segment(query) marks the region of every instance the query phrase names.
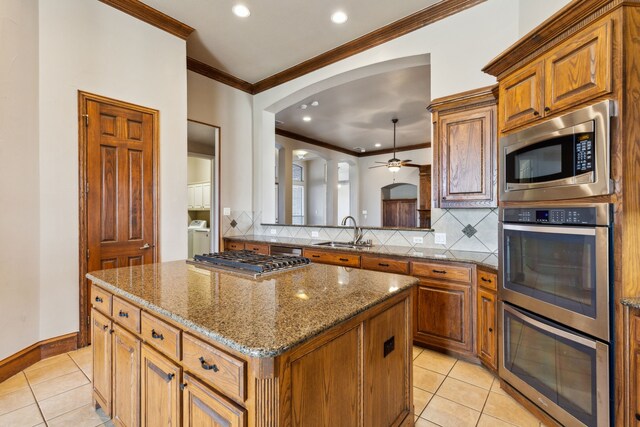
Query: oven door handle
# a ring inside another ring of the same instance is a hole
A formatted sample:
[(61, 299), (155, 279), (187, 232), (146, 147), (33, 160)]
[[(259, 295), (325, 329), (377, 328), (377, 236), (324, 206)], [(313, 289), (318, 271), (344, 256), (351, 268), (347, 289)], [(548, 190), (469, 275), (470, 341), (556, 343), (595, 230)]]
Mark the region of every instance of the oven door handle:
[(592, 236), (596, 236), (596, 227), (564, 227), (560, 226), (538, 225), (525, 225), (503, 224), (503, 229), (505, 230), (526, 231), (539, 233), (558, 234), (579, 235)]
[(519, 319), (523, 322), (537, 327), (554, 335), (559, 336), (568, 340), (596, 350), (596, 341), (584, 338), (576, 334), (565, 331), (539, 321), (505, 304), (503, 304), (503, 309)]

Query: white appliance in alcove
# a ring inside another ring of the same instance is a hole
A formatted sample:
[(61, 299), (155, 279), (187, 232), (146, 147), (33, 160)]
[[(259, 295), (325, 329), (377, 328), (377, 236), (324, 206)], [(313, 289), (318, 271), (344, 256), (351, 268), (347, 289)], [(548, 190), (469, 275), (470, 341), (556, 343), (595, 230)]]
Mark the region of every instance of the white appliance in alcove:
[(207, 226), (207, 220), (192, 220), (188, 228), (188, 258), (193, 258), (194, 254), (202, 254), (210, 252), (210, 230)]

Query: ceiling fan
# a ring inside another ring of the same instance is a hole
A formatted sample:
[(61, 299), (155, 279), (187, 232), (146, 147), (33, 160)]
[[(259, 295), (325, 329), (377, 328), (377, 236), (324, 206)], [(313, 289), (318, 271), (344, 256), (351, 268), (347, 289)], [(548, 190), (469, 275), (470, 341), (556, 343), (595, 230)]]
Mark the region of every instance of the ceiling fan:
[(401, 160), (396, 158), (396, 125), (398, 121), (398, 118), (394, 118), (390, 121), (392, 121), (394, 129), (393, 150), (393, 157), (386, 162), (374, 162), (380, 164), (379, 166), (375, 166), (369, 167), (369, 169), (381, 167), (387, 167), (390, 172), (395, 172), (399, 171), (402, 166), (411, 166), (420, 167), (409, 163), (413, 160), (408, 159), (406, 160)]

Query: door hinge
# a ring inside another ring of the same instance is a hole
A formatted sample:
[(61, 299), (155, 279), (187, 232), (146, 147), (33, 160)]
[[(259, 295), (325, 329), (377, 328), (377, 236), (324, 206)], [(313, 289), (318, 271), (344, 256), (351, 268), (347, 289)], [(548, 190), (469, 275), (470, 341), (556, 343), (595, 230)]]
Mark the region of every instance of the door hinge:
[(86, 126), (88, 126), (89, 122), (89, 118), (88, 114), (83, 114), (82, 117), (84, 117), (85, 125)]
[(90, 257), (90, 251), (88, 248), (86, 254), (87, 259), (91, 258)]
[(88, 315), (86, 320), (87, 322), (87, 326), (90, 326), (90, 319), (91, 319), (90, 315)]
[(85, 193), (89, 193), (89, 182), (87, 181), (85, 185)]

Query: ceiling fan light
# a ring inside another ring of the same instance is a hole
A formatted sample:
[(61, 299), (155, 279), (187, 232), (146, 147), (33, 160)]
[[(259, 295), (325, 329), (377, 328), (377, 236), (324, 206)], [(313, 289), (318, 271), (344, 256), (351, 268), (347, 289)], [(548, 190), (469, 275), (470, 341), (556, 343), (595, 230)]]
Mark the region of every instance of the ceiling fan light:
[(393, 173), (398, 172), (400, 170), (400, 166), (398, 165), (389, 165), (388, 168), (389, 171)]

